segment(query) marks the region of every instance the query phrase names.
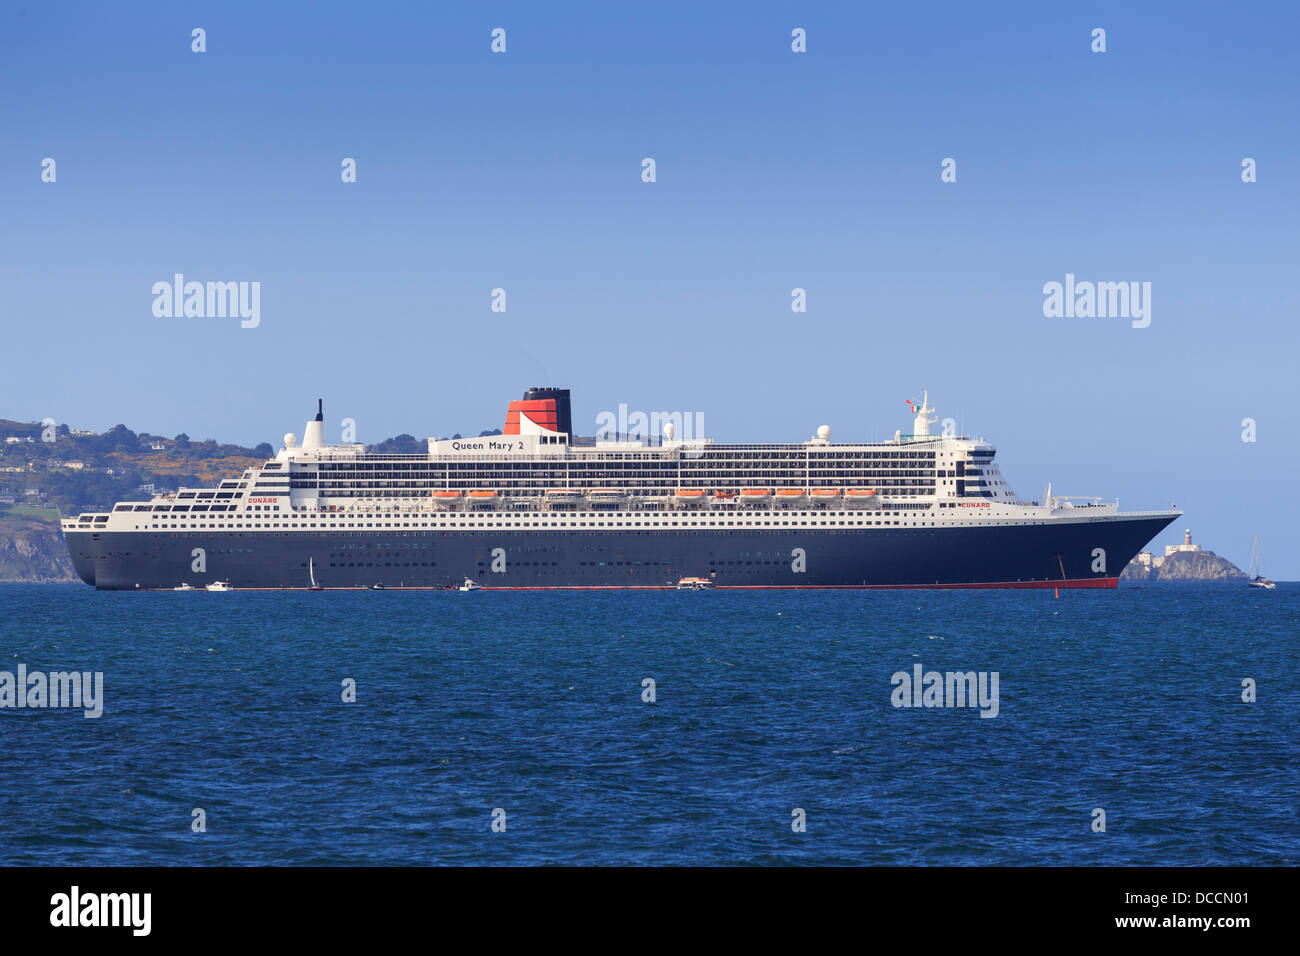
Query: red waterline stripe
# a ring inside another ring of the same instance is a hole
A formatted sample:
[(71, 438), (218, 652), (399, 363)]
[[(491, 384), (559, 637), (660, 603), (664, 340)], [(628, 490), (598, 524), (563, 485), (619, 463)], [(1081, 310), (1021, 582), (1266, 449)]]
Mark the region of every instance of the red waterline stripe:
[(852, 589), (856, 590), (893, 589), (1047, 589), (1058, 588), (1085, 589), (1116, 589), (1118, 584), (1118, 577), (1110, 578), (1051, 580), (1043, 581), (1017, 582), (872, 585), (833, 585), (829, 586), (809, 585), (758, 586), (736, 585), (716, 585), (717, 589)]

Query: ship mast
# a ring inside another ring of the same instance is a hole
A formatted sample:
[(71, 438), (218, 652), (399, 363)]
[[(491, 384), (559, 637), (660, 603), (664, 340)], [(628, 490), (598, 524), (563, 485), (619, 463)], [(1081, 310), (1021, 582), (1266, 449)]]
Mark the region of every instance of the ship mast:
[(930, 437), (929, 426), (937, 421), (937, 416), (930, 417), (935, 410), (928, 405), (928, 390), (924, 390), (922, 403), (918, 406), (913, 402), (909, 402), (913, 407), (915, 415), (915, 422), (912, 433), (914, 437)]

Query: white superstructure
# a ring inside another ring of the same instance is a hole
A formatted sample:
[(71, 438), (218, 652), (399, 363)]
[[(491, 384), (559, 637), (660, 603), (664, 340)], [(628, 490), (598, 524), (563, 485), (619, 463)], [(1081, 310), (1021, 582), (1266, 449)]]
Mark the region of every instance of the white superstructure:
[(189, 532), (200, 530), (272, 532), (313, 529), (535, 527), (775, 527), (805, 525), (831, 527), (938, 527), (973, 523), (987, 526), (1060, 521), (1104, 521), (1119, 514), (1118, 504), (1048, 494), (1043, 502), (1020, 500), (994, 462), (995, 448), (982, 440), (930, 433), (935, 420), (927, 395), (914, 414), (914, 431), (884, 442), (830, 442), (830, 426), (820, 426), (814, 439), (789, 444), (720, 444), (710, 440), (678, 441), (669, 433), (656, 444), (635, 441), (575, 444), (569, 435), (539, 426), (523, 415), (519, 433), (464, 439), (429, 439), (427, 455), (370, 455), (361, 444), (329, 445), (323, 439), (323, 412), (306, 424), (301, 443), (290, 433), (273, 459), (211, 489), (188, 488), (142, 501), (120, 502), (109, 512), (64, 519), (64, 530)]

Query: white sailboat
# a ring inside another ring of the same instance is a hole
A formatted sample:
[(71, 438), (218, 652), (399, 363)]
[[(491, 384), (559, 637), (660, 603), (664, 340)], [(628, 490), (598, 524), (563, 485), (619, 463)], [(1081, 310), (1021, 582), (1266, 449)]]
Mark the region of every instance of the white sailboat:
[(310, 584), (307, 590), (312, 591), (322, 591), (325, 589), (316, 580), (314, 576), (314, 559), (309, 557), (309, 574)]
[(1251, 560), (1249, 586), (1253, 588), (1267, 589), (1271, 590), (1276, 588), (1275, 583), (1260, 574), (1260, 559), (1259, 536), (1257, 531), (1255, 537)]

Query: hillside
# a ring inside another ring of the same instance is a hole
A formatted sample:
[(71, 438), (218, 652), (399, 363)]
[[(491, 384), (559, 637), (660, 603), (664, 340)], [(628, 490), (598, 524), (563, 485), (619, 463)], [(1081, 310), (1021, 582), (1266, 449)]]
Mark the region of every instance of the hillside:
[(223, 477), (237, 476), (246, 468), (263, 462), (274, 453), (269, 443), (250, 448), (208, 440), (196, 442), (183, 434), (170, 438), (134, 432), (121, 424), (101, 434), (71, 431), (67, 426), (0, 421), (0, 505), (13, 503), (52, 507), (71, 513), (107, 507), (115, 501), (138, 496), (142, 492), (173, 490), (182, 485), (208, 484)]

